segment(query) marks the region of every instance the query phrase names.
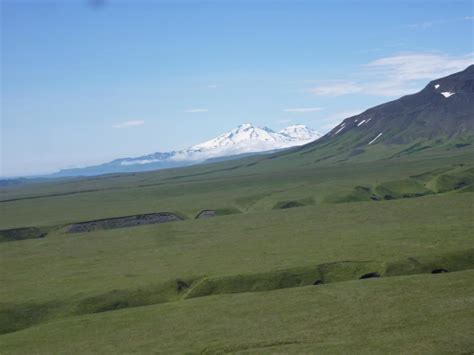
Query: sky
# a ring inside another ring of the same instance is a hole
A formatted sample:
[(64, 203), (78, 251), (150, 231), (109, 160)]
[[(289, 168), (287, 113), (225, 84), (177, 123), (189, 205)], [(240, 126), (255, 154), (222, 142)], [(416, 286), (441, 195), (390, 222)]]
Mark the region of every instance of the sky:
[(431, 80), (462, 70), (474, 61), (473, 35), (474, 14), (472, 1), (374, 1), (273, 1), (269, 0), (173, 1), (66, 0), (58, 1), (13, 1), (1, 0), (1, 147), (0, 177), (25, 176), (49, 173), (63, 168), (80, 167), (106, 162), (113, 159), (181, 149), (203, 142), (246, 122), (279, 130), (289, 125), (303, 124), (324, 133), (346, 118), (373, 106), (420, 90)]

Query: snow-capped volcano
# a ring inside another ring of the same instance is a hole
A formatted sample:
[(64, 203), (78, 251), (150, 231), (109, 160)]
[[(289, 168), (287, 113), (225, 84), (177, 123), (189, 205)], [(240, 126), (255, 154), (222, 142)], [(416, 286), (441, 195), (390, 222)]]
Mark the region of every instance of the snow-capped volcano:
[(95, 175), (114, 172), (123, 172), (152, 170), (190, 165), (213, 159), (252, 153), (257, 153), (277, 150), (305, 144), (313, 141), (321, 137), (319, 133), (303, 125), (290, 126), (278, 132), (266, 127), (261, 128), (249, 123), (245, 123), (213, 139), (179, 151), (159, 152), (139, 157), (118, 159), (105, 164), (85, 168), (62, 170), (55, 175), (67, 176), (78, 175)]
[(288, 127), (278, 133), (266, 127), (260, 128), (249, 123), (245, 123), (232, 130), (213, 139), (176, 153), (172, 160), (204, 160), (212, 158), (256, 152), (262, 152), (291, 147), (311, 142), (320, 137), (319, 133), (305, 126), (301, 125)]
[(295, 125), (287, 127), (277, 133), (287, 136), (296, 140), (300, 140), (302, 141), (307, 140), (312, 141), (320, 137), (321, 136), (318, 132), (311, 129), (304, 125)]

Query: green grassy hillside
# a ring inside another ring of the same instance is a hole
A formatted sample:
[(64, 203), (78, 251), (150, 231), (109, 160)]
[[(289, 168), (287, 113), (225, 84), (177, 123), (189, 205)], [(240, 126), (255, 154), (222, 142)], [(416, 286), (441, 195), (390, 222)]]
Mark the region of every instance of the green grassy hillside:
[[(474, 199), (472, 173), (474, 166), (472, 147), (427, 149), (414, 154), (393, 156), (406, 146), (391, 147), (382, 153), (379, 146), (352, 161), (318, 160), (318, 154), (296, 149), (286, 153), (173, 170), (55, 181), (4, 188), (0, 191), (0, 280), (0, 353), (155, 353), (295, 352), (468, 353), (474, 349), (472, 324)], [(169, 211), (185, 220), (112, 229), (96, 228), (90, 232), (68, 233), (73, 223)], [(202, 210), (214, 211), (215, 218), (195, 219)]]
[(474, 272), (466, 271), (451, 274), (401, 277), (355, 281), (320, 286), (312, 286), (265, 292), (215, 296), (192, 299), (186, 301), (73, 317), (2, 336), (1, 348), (3, 353), (35, 353), (39, 354), (60, 353), (174, 353), (207, 354), (238, 353), (384, 353), (388, 354), (411, 353), (439, 354), (446, 353), (467, 353), (474, 348), (472, 323), (474, 306), (472, 295), (474, 291)]

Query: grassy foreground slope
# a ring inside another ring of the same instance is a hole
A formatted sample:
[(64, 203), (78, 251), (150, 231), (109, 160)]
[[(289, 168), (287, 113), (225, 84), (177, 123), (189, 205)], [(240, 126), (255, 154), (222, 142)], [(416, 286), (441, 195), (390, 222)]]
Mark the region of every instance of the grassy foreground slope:
[[(474, 238), (473, 148), (469, 146), (458, 148), (442, 148), (394, 158), (374, 159), (388, 155), (373, 150), (372, 160), (317, 162), (314, 155), (295, 150), (284, 154), (167, 171), (66, 180), (1, 189), (0, 229), (33, 228), (47, 234), (41, 238), (11, 241), (20, 232), (11, 232), (0, 246), (0, 318), (0, 353), (26, 353), (209, 352), (350, 352), (473, 352), (472, 299), (474, 280)], [(72, 223), (153, 212), (173, 212), (185, 217), (184, 221), (81, 233), (66, 233)], [(203, 220), (193, 218), (204, 208), (228, 214)], [(380, 279), (357, 280), (366, 273), (379, 273)], [(450, 273), (431, 275), (432, 270), (446, 270)]]
[(0, 348), (3, 353), (34, 354), (66, 353), (198, 353), (205, 354), (228, 353), (382, 353), (386, 354), (413, 353), (439, 354), (448, 353), (470, 353), (474, 348), (474, 329), (471, 322), (474, 317), (474, 271), (464, 271), (449, 274), (352, 281), (321, 286), (312, 286), (265, 292), (215, 296), (91, 315), (79, 316), (38, 326), (33, 328), (2, 336)]

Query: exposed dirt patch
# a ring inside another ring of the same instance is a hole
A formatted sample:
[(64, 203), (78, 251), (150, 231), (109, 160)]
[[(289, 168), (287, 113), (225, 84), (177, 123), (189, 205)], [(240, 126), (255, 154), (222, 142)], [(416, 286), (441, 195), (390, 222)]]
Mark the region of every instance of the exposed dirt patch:
[(181, 280), (177, 280), (176, 283), (176, 289), (178, 292), (182, 292), (184, 290), (189, 288), (189, 286), (187, 282)]
[(281, 206), (280, 209), (283, 209), (292, 208), (305, 206), (303, 204), (296, 201), (289, 201)]
[(67, 233), (76, 233), (89, 232), (99, 230), (113, 229), (137, 226), (139, 225), (156, 224), (183, 220), (183, 218), (175, 214), (166, 212), (159, 213), (155, 213), (120, 217), (90, 221), (78, 223), (71, 225)]
[(426, 194), (418, 193), (411, 193), (413, 194), (408, 193), (407, 194), (403, 194), (402, 197), (403, 198), (412, 198), (421, 197), (425, 195)]
[(380, 276), (381, 275), (377, 272), (370, 272), (372, 273), (368, 273), (363, 275), (358, 279), (364, 279), (375, 278), (379, 278)]
[(212, 210), (202, 210), (197, 214), (195, 218), (198, 219), (205, 218), (209, 218), (217, 216), (217, 215), (216, 211)]
[(38, 228), (32, 227), (28, 227), (26, 228), (22, 228), (3, 230), (0, 231), (0, 242), (6, 242), (23, 240), (30, 239), (44, 238), (47, 234), (47, 233)]

